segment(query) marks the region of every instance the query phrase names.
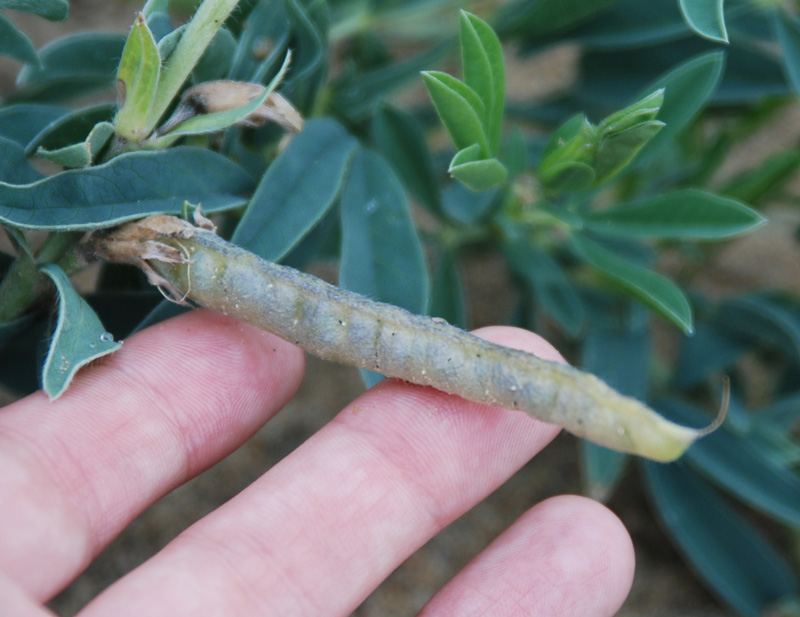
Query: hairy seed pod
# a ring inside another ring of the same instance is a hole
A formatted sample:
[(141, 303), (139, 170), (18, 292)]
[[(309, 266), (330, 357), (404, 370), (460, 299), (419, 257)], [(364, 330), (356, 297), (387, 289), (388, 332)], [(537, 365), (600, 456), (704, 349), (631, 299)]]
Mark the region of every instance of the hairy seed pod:
[(596, 377), (569, 366), (542, 360), (534, 355), (488, 342), (442, 321), (410, 313), (398, 307), (377, 302), (336, 287), (294, 269), (268, 262), (216, 236), (213, 232), (168, 216), (156, 215), (98, 235), (93, 240), (94, 250), (101, 258), (138, 264), (152, 280), (176, 299), (194, 303), (231, 316), (271, 332), (324, 359), (368, 369), (475, 401), (521, 410), (606, 447), (665, 462), (678, 458), (694, 441), (717, 427), (723, 414), (707, 429), (696, 429), (673, 424), (637, 400), (618, 393)]

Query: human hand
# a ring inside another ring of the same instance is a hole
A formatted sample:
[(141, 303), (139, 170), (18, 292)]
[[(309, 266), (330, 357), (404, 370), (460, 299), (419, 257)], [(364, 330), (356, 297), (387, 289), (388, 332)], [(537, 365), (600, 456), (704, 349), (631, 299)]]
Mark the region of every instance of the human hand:
[[(86, 607), (79, 616), (193, 617), (266, 615), (331, 617), (350, 614), (389, 573), (428, 539), (499, 486), (555, 436), (559, 429), (518, 412), (476, 404), (424, 387), (388, 379), (359, 398), (310, 439), (235, 498), (189, 528), (154, 557), (110, 587)], [(39, 617), (52, 614), (41, 605), (77, 576), (114, 537), (149, 505), (237, 448), (289, 400), (302, 380), (303, 353), (281, 339), (216, 314), (196, 311), (151, 328), (129, 339), (119, 352), (82, 371), (66, 394), (54, 403), (39, 392), (0, 411), (0, 616)], [(420, 615), (559, 615), (613, 615), (629, 590), (634, 568), (630, 539), (618, 519), (604, 507), (583, 497), (561, 496), (544, 501), (527, 512), (432, 598)], [(481, 329), (480, 336), (554, 360), (561, 359), (542, 339), (516, 328)]]

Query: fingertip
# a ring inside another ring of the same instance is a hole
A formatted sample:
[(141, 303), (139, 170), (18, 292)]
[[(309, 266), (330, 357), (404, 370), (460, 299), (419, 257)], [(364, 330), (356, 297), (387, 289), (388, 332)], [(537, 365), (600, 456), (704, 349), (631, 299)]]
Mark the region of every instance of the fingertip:
[(488, 326), (471, 331), (473, 334), (479, 337), (504, 346), (525, 351), (545, 360), (562, 363), (567, 363), (563, 357), (547, 340), (535, 333), (521, 328), (510, 326)]
[(507, 614), (551, 614), (563, 617), (590, 615), (601, 617), (615, 615), (627, 596), (633, 582), (634, 554), (629, 534), (616, 516), (601, 504), (584, 497), (565, 495), (545, 500), (526, 513), (450, 581), (426, 606), (420, 615)]

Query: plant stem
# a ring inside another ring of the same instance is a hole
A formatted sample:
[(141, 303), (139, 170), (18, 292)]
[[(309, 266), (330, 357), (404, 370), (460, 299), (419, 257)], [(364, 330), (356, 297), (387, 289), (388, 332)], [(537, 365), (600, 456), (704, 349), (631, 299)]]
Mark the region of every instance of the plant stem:
[(150, 116), (147, 134), (151, 133), (180, 91), (185, 82), (217, 32), (237, 4), (239, 0), (204, 0), (184, 32), (175, 49), (163, 67)]

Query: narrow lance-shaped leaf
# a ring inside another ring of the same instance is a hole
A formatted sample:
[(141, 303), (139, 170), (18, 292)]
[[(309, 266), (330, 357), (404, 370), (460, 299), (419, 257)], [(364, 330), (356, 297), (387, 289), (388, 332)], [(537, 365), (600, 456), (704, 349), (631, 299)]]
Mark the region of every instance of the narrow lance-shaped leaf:
[(796, 93), (800, 93), (800, 21), (793, 15), (784, 10), (776, 10), (772, 16), (773, 26), (782, 52), (780, 58), (789, 81)]
[(664, 88), (664, 100), (657, 118), (666, 125), (642, 150), (636, 159), (641, 162), (652, 156), (685, 128), (697, 115), (716, 90), (721, 80), (725, 61), (725, 52), (715, 51), (702, 54), (690, 59), (659, 78), (642, 90), (642, 96), (661, 88)]
[(66, 389), (79, 369), (93, 360), (118, 350), (122, 343), (114, 341), (112, 335), (106, 331), (96, 314), (74, 289), (65, 273), (57, 265), (49, 264), (42, 267), (41, 271), (53, 280), (59, 294), (59, 313), (56, 327), (42, 373), (42, 384), (45, 391), (51, 399), (58, 398)]
[(335, 202), (338, 197), (357, 142), (341, 125), (331, 119), (319, 119), (308, 122), (302, 132), (293, 138), (288, 147), (272, 164), (262, 179), (233, 237), (233, 242), (271, 261), (280, 261), (322, 218)]
[(0, 9), (10, 9), (35, 14), (46, 19), (53, 21), (60, 21), (66, 18), (68, 14), (69, 8), (67, 0), (0, 0)]
[(679, 0), (679, 5), (684, 19), (691, 29), (704, 38), (717, 42), (728, 43), (728, 37), (725, 22), (723, 7), (724, 0)]
[(27, 36), (4, 16), (0, 14), (0, 55), (9, 57), (24, 63), (35, 65), (39, 65), (39, 57), (34, 45)]
[(484, 125), (488, 140), (489, 155), (495, 156), (499, 153), (505, 97), (505, 75), (502, 48), (499, 40), (489, 25), (474, 15), (462, 11), (460, 23), (461, 51), (464, 81), (481, 99), (485, 107)]
[(686, 333), (690, 333), (693, 329), (692, 311), (686, 296), (678, 286), (670, 280), (659, 274), (620, 257), (599, 244), (579, 234), (572, 237), (573, 245), (580, 256), (617, 284), (630, 295), (666, 318)]
[(488, 154), (488, 144), (482, 118), (486, 112), (483, 103), (473, 90), (455, 78), (445, 73), (435, 71), (423, 72), (423, 77), (426, 87), (441, 120), (458, 150), (464, 149), (477, 143), (480, 147), (481, 158)]
[[(752, 435), (739, 436), (723, 428), (697, 443), (687, 452), (686, 461), (702, 471), (703, 475), (736, 496), (751, 507), (785, 524), (800, 528), (800, 479), (793, 471), (783, 468), (771, 450), (751, 439)], [(658, 405), (659, 410), (675, 422), (706, 422), (708, 417), (694, 407), (678, 400), (668, 400)]]
[(438, 214), (441, 210), (441, 201), (431, 155), (420, 123), (408, 112), (384, 105), (379, 108), (373, 117), (372, 128), (372, 137), (377, 148), (385, 158), (389, 160), (413, 196), (432, 212)]
[(105, 164), (81, 170), (65, 171), (30, 184), (18, 185), (0, 182), (0, 221), (19, 227), (55, 230), (88, 230), (107, 227), (155, 213), (180, 213), (184, 201), (202, 204), (204, 211), (210, 212), (242, 205), (246, 200), (242, 195), (253, 189), (253, 179), (241, 168), (224, 157), (207, 150), (189, 147), (180, 147), (158, 152), (136, 152), (119, 156)]
[(738, 201), (695, 189), (685, 189), (659, 195), (655, 197), (586, 214), (583, 218), (585, 227), (594, 231), (622, 237), (681, 238), (716, 239), (731, 237), (754, 229), (765, 223), (766, 219), (759, 213)]
[[(342, 227), (342, 253), (340, 271), (340, 286), (376, 300), (396, 305), (418, 314), (423, 313), (427, 306), (428, 276), (421, 244), (412, 220), (408, 203), (401, 185), (391, 168), (378, 154), (362, 148), (356, 153), (341, 199)], [(362, 373), (369, 386), (377, 381), (378, 377), (370, 373)], [(380, 372), (380, 366), (373, 366), (374, 370)]]
[(661, 465), (645, 462), (644, 467), (647, 484), (659, 515), (679, 549), (704, 581), (732, 608), (739, 614), (751, 617), (767, 614), (769, 609), (781, 600), (797, 594), (797, 581), (792, 569), (758, 531), (736, 512), (705, 482), (683, 464)]
[(138, 142), (147, 137), (150, 130), (149, 119), (159, 78), (161, 60), (156, 42), (147, 24), (144, 14), (139, 12), (125, 45), (117, 74), (118, 102), (120, 109), (114, 120), (115, 128), (118, 135), (131, 141)]

